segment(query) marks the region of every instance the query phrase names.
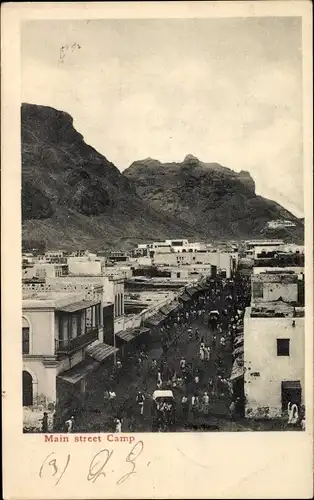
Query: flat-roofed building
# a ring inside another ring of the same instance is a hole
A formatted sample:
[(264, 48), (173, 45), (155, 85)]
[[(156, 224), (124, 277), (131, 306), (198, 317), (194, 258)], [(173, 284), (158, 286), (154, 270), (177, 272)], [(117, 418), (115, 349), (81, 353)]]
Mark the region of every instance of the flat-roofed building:
[(246, 309), (244, 320), (244, 364), (243, 368), (245, 403), (245, 417), (250, 418), (276, 418), (285, 416), (289, 402), (297, 404), (299, 411), (304, 402), (304, 318), (304, 309), (296, 307), (284, 303), (266, 302), (259, 302)]
[(281, 300), (285, 302), (298, 303), (298, 275), (293, 273), (286, 273), (282, 272), (278, 273), (269, 273), (262, 273), (253, 275), (251, 279), (251, 290), (252, 302), (258, 301), (259, 302), (268, 302)]

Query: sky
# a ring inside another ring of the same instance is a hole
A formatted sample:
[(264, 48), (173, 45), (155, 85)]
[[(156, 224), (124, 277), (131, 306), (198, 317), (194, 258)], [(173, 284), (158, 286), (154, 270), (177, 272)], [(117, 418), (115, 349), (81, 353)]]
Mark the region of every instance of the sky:
[(24, 22), (22, 27), (21, 50), (21, 86), (22, 102), (51, 106), (71, 114), (76, 128), (84, 137), (85, 141), (101, 153), (122, 171), (134, 161), (150, 157), (163, 162), (182, 161), (187, 154), (192, 154), (204, 162), (217, 162), (235, 171), (248, 170), (255, 180), (257, 193), (278, 202), (297, 216), (303, 216), (302, 97), (302, 47), (301, 18), (285, 17), (265, 17), (261, 18), (240, 18), (124, 20), (44, 20)]

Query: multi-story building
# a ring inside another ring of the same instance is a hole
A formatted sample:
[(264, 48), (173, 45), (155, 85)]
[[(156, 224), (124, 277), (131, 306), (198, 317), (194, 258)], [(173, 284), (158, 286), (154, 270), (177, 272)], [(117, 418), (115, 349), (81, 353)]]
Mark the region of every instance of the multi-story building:
[(283, 416), (287, 409), (289, 402), (298, 404), (299, 409), (304, 403), (304, 319), (304, 309), (292, 306), (284, 303), (268, 302), (259, 302), (246, 309), (244, 320), (244, 364), (243, 371), (244, 377), (245, 417), (250, 418), (275, 418)]
[(25, 267), (22, 271), (22, 279), (29, 279), (33, 278), (44, 279), (47, 277), (53, 277), (66, 276), (68, 273), (68, 267), (66, 262), (51, 263), (45, 262), (41, 262)]
[(103, 358), (115, 351), (114, 347), (103, 344), (103, 325), (100, 300), (84, 300), (84, 293), (24, 291), (23, 298), (22, 323), (22, 344), (23, 366), (22, 389), (24, 407), (32, 407), (34, 416), (37, 409), (46, 409), (59, 412), (80, 405), (84, 400), (87, 380), (89, 373), (98, 366), (94, 353), (93, 345), (103, 352)]
[(195, 252), (184, 252), (176, 253), (172, 252), (168, 253), (159, 253), (154, 255), (152, 261), (155, 266), (173, 266), (175, 267), (189, 265), (189, 266), (200, 265), (211, 265), (213, 275), (220, 273), (229, 278), (233, 275), (237, 265), (237, 255), (233, 253), (214, 252), (202, 251), (197, 251)]
[(244, 246), (245, 248), (244, 253), (246, 257), (253, 257), (254, 259), (255, 251), (255, 247), (266, 247), (273, 250), (278, 249), (284, 244), (284, 240), (275, 240), (261, 239), (259, 240), (248, 240), (244, 242)]

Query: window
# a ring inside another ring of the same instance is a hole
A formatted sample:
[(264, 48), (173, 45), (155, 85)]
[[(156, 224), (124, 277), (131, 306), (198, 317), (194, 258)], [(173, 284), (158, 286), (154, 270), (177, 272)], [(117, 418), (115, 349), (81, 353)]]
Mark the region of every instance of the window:
[(28, 320), (24, 317), (22, 317), (22, 353), (25, 354), (30, 354), (30, 326)]
[(290, 339), (277, 339), (277, 356), (289, 356), (290, 354)]
[(22, 353), (25, 354), (29, 354), (30, 347), (29, 338), (29, 327), (23, 327), (22, 330)]
[(253, 291), (253, 298), (263, 298), (263, 283), (261, 282), (254, 282), (252, 283)]

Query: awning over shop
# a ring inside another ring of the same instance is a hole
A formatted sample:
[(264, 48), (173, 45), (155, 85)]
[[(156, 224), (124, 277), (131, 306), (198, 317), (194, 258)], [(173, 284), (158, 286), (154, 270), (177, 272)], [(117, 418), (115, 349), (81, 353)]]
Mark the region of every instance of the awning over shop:
[(238, 357), (240, 358), (236, 358), (233, 364), (231, 373), (230, 378), (231, 381), (234, 381), (238, 379), (243, 376), (244, 376), (244, 373), (243, 358)]
[(150, 333), (150, 328), (144, 327), (137, 327), (133, 329), (133, 335), (135, 335), (137, 337), (146, 333)]
[(184, 302), (187, 302), (191, 300), (191, 296), (189, 296), (189, 295), (185, 293), (178, 297), (179, 299), (180, 300)]
[(235, 357), (242, 356), (244, 352), (244, 346), (238, 346), (240, 347), (236, 347), (233, 352), (233, 356)]
[(234, 343), (235, 348), (240, 346), (240, 345), (244, 343), (244, 335), (240, 335), (236, 337), (235, 336)]
[(100, 363), (96, 361), (85, 360), (68, 370), (57, 376), (59, 379), (63, 380), (72, 384), (75, 384), (81, 381), (86, 376), (93, 371), (98, 367)]
[(165, 316), (160, 312), (157, 313), (150, 317), (145, 320), (145, 324), (146, 324), (150, 325), (154, 327), (157, 326), (164, 321), (165, 321)]
[(119, 350), (113, 346), (102, 343), (98, 343), (98, 344), (91, 346), (90, 346), (86, 349), (86, 353), (91, 357), (95, 359), (96, 361), (101, 362)]
[(190, 294), (190, 297), (194, 296), (198, 291), (196, 287), (190, 287), (192, 288), (187, 288), (186, 291), (189, 296)]
[(120, 331), (115, 334), (116, 336), (117, 337), (125, 342), (129, 342), (132, 341), (135, 337), (132, 332), (132, 329), (127, 329), (123, 331)]
[(118, 337), (125, 342), (129, 342), (141, 335), (151, 332), (149, 328), (141, 327), (137, 327), (135, 328), (129, 328), (125, 330), (116, 333), (117, 338)]
[(160, 308), (160, 312), (166, 316), (167, 316), (172, 313), (173, 313), (178, 309), (178, 305), (176, 303), (172, 303), (164, 306)]
[(94, 306), (101, 303), (100, 301), (93, 301), (84, 300), (64, 306), (62, 306), (57, 309), (58, 311), (72, 313), (80, 310), (90, 308), (88, 307)]
[(282, 383), (281, 384), (283, 389), (301, 389), (301, 386), (300, 381), (282, 381)]

